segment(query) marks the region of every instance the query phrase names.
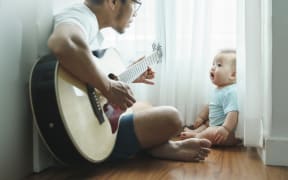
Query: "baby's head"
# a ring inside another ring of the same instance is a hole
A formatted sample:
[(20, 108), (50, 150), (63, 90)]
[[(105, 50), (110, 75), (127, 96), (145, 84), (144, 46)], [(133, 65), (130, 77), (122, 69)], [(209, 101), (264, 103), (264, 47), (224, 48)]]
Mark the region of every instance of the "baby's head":
[(213, 84), (214, 84), (218, 87), (223, 87), (231, 84), (236, 83), (236, 51), (234, 50), (222, 50), (216, 55), (213, 61), (213, 64), (210, 70), (210, 78)]

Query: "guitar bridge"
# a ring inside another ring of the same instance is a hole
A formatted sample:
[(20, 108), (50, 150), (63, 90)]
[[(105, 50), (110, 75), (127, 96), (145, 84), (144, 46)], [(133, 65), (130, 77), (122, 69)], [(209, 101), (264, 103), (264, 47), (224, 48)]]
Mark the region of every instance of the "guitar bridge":
[(100, 124), (102, 124), (105, 120), (103, 114), (102, 108), (100, 103), (99, 98), (96, 93), (94, 87), (90, 86), (92, 85), (87, 84), (87, 91), (90, 102), (94, 113)]

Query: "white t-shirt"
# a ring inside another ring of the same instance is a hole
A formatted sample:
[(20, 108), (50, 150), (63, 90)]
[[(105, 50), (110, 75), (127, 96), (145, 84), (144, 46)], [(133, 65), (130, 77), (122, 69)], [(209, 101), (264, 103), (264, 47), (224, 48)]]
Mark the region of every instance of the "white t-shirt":
[(54, 15), (54, 28), (61, 23), (72, 23), (78, 25), (82, 30), (86, 38), (86, 41), (89, 45), (91, 50), (96, 50), (100, 48), (103, 41), (103, 36), (99, 30), (99, 27), (97, 19), (94, 13), (83, 3), (79, 3), (75, 4), (70, 7), (64, 9), (58, 13)]

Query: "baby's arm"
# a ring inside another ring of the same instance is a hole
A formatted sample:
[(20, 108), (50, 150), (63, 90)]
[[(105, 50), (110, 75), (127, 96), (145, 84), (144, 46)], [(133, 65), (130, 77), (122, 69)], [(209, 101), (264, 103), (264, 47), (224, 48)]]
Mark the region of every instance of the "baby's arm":
[(230, 133), (234, 133), (233, 132), (237, 125), (238, 121), (238, 111), (232, 111), (228, 113), (224, 122), (223, 125), (218, 128), (216, 132), (215, 141), (217, 144), (221, 144), (225, 142), (227, 139)]
[(195, 129), (199, 127), (207, 121), (209, 117), (208, 118), (209, 113), (209, 109), (208, 104), (207, 105), (206, 104), (198, 115), (196, 119), (193, 124), (193, 129)]
[(228, 113), (225, 120), (223, 125), (222, 126), (227, 130), (230, 132), (231, 132), (236, 128), (238, 121), (238, 111), (232, 111)]

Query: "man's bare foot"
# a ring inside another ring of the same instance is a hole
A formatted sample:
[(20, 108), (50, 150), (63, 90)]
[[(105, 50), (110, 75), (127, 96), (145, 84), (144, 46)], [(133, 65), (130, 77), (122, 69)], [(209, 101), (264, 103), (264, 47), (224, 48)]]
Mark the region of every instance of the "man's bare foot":
[(149, 151), (149, 153), (153, 156), (158, 158), (172, 160), (185, 161), (198, 162), (203, 160), (207, 157), (210, 152), (211, 143), (209, 140), (205, 139), (190, 138), (188, 139), (176, 141), (170, 141), (167, 143), (154, 148)]

